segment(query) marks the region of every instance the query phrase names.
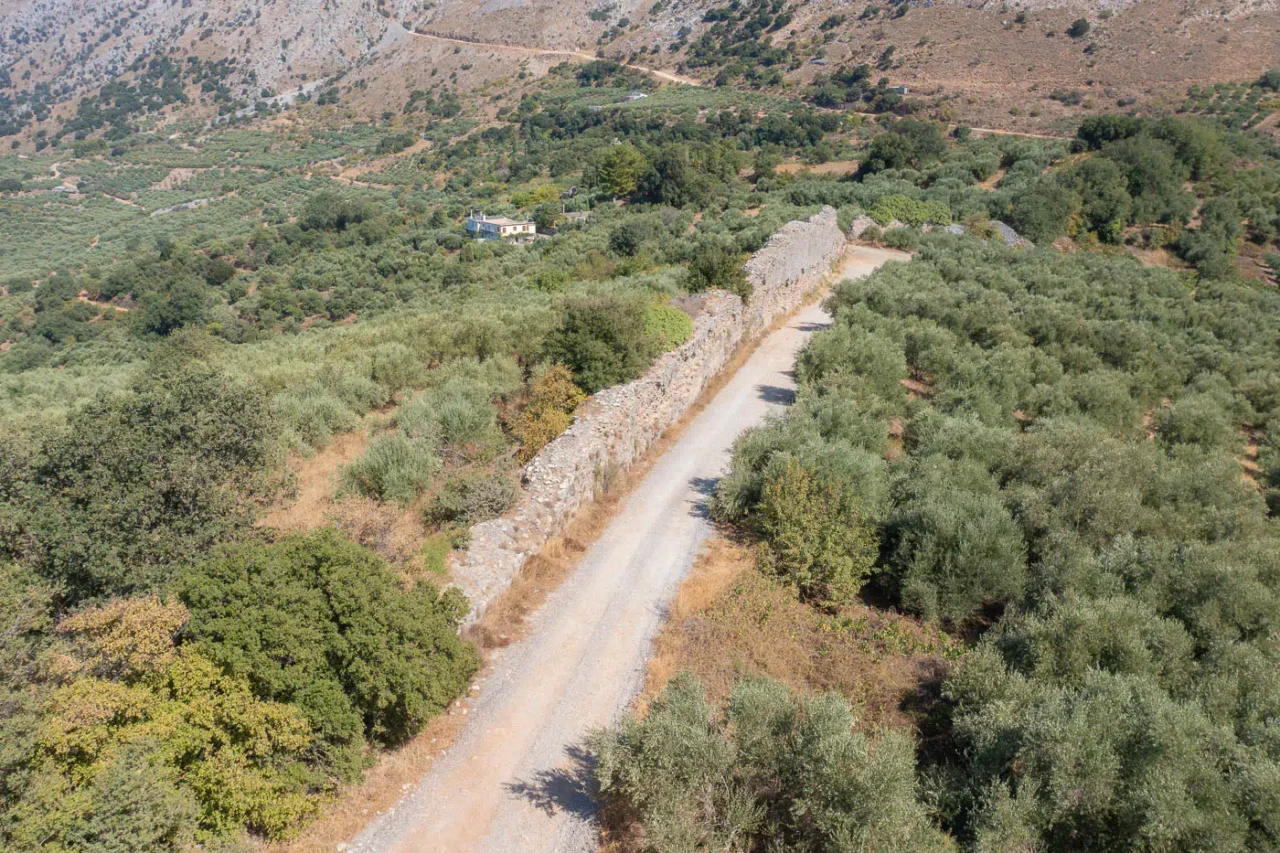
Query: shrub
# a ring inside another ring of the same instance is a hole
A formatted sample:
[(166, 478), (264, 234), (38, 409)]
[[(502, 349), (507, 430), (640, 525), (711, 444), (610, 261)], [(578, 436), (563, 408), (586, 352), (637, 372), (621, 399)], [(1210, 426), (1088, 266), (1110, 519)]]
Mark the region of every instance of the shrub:
[(897, 227), (886, 230), (882, 236), (882, 242), (887, 247), (907, 251), (914, 251), (920, 247), (920, 233), (913, 228), (905, 227)]
[(920, 201), (896, 194), (883, 197), (867, 212), (882, 227), (895, 220), (914, 227), (919, 227), (925, 224), (948, 225), (952, 220), (950, 209), (944, 201)]
[(652, 356), (645, 334), (645, 303), (639, 296), (616, 293), (596, 293), (572, 297), (565, 303), (564, 316), (559, 327), (550, 334), (545, 347), (545, 354), (551, 361), (563, 363), (572, 370), (577, 384), (591, 394), (610, 386), (629, 381), (639, 376), (648, 365)]
[[(1266, 760), (1238, 752), (1229, 728), (1218, 727), (1192, 703), (1177, 702), (1150, 677), (1098, 668), (1081, 672), (1078, 686), (1061, 685), (1006, 669), (999, 655), (987, 646), (972, 654), (946, 689), (958, 702), (955, 730), (969, 761), (960, 769), (976, 799), (974, 821), (980, 847), (1012, 832), (1030, 839), (1052, 839), (1069, 833), (1075, 843), (1092, 848), (1141, 846), (1147, 838), (1158, 837), (1172, 848), (1243, 850), (1264, 847), (1274, 787), (1257, 776)], [(1153, 786), (1163, 792), (1179, 792), (1175, 798), (1148, 795)]]
[(530, 386), (529, 399), (510, 427), (512, 434), (520, 442), (519, 458), (522, 463), (527, 463), (547, 444), (566, 430), (572, 422), (572, 414), (587, 396), (573, 383), (571, 373), (562, 365), (553, 365), (545, 370)]
[(931, 619), (942, 618), (958, 623), (978, 612), (987, 602), (1011, 602), (1021, 597), (1027, 580), (1026, 547), (1019, 527), (997, 496), (971, 493), (958, 488), (940, 488), (903, 507), (893, 525), (897, 534), (892, 570), (904, 605)]
[(1086, 18), (1080, 18), (1073, 21), (1066, 31), (1067, 35), (1073, 38), (1080, 38), (1088, 34), (1091, 29), (1091, 24)]
[(878, 554), (878, 541), (874, 530), (863, 517), (859, 501), (841, 487), (795, 460), (787, 459), (766, 475), (751, 524), (764, 540), (763, 565), (786, 582), (797, 587), (803, 596), (821, 603), (846, 603), (861, 589)]
[(0, 467), (0, 502), (10, 519), (0, 530), (0, 549), (36, 568), (42, 576), (64, 583), (70, 600), (159, 588), (177, 568), (205, 554), (216, 543), (246, 533), (269, 486), (265, 473), (272, 470), (277, 431), (273, 415), (259, 391), (200, 366), (183, 365), (143, 379), (127, 393), (106, 396), (71, 415), (65, 428), (51, 431), (24, 467)]
[(432, 444), (424, 440), (410, 438), (398, 432), (376, 436), (360, 457), (341, 470), (341, 489), (380, 500), (391, 501), (404, 505), (413, 501), (440, 467), (440, 460)]
[(149, 599), (110, 602), (105, 608), (83, 612), (59, 625), (59, 632), (71, 638), (76, 654), (60, 659), (57, 681), (62, 682), (41, 709), (38, 732), (26, 761), (34, 773), (7, 817), (6, 832), (16, 849), (41, 849), (54, 842), (68, 849), (185, 849), (196, 839), (216, 839), (252, 831), (273, 839), (285, 836), (320, 804), (313, 795), (327, 784), (310, 766), (314, 734), (296, 708), (254, 697), (245, 679), (227, 674), (193, 648), (174, 646), (178, 630), (187, 619), (186, 608)]
[(864, 176), (890, 169), (918, 168), (940, 160), (947, 150), (945, 137), (936, 123), (913, 119), (901, 119), (890, 125), (889, 129), (873, 138), (869, 149), (859, 168), (859, 174)]
[(500, 516), (515, 504), (516, 490), (510, 475), (504, 471), (474, 473), (452, 477), (442, 486), (426, 516), (428, 521), (440, 525), (452, 524), (468, 526)]
[(692, 337), (693, 329), (692, 318), (676, 306), (665, 304), (652, 304), (646, 306), (644, 318), (645, 326), (645, 336), (649, 342), (649, 348), (655, 355), (671, 351), (686, 342)]
[(642, 223), (632, 221), (620, 225), (610, 232), (609, 239), (609, 248), (613, 253), (629, 257), (633, 257), (637, 255), (648, 234)]
[(403, 743), (464, 690), (479, 663), (474, 649), (460, 640), (455, 630), (468, 607), (457, 589), (441, 593), (423, 581), (404, 592), (381, 558), (330, 530), (288, 537), (274, 544), (250, 543), (225, 548), (183, 574), (177, 587), (191, 614), (187, 629), (196, 649), (234, 677), (247, 679), (256, 694), (266, 700), (288, 702), (300, 708), (325, 746), (326, 760), (346, 777), (358, 772), (363, 737), (388, 746)]
[(1193, 394), (1179, 400), (1172, 406), (1160, 409), (1155, 418), (1156, 433), (1162, 444), (1170, 447), (1177, 444), (1196, 444), (1208, 449), (1229, 449), (1240, 444), (1241, 440), (1218, 399), (1209, 394)]
[(905, 400), (907, 390), (900, 384), (908, 375), (906, 360), (902, 347), (886, 337), (873, 333), (869, 334), (845, 324), (838, 324), (829, 333), (813, 338), (797, 360), (796, 373), (802, 383), (815, 384), (841, 377), (855, 378), (861, 386), (871, 390), (883, 400), (897, 403)]
[(889, 732), (873, 742), (855, 728), (856, 719), (847, 702), (837, 694), (797, 695), (773, 681), (739, 681), (722, 713), (711, 707), (695, 677), (680, 673), (665, 689), (642, 720), (630, 717), (591, 738), (601, 798), (635, 816), (643, 827), (645, 846), (659, 853), (704, 849), (763, 849), (767, 844), (794, 850), (946, 850), (946, 840), (931, 824), (917, 796), (912, 745), (906, 738)]
[(695, 292), (712, 289), (722, 289), (739, 296), (745, 301), (750, 298), (751, 286), (746, 277), (746, 273), (742, 258), (717, 246), (699, 248), (688, 268), (688, 289)]
[(1080, 201), (1076, 193), (1060, 184), (1055, 178), (1045, 176), (1014, 197), (1010, 213), (1011, 224), (1018, 233), (1039, 244), (1051, 243), (1066, 233), (1069, 222), (1079, 209)]
[(493, 391), (484, 381), (463, 377), (454, 377), (444, 381), (441, 385), (431, 388), (402, 405), (396, 414), (395, 420), (405, 434), (416, 441), (432, 442), (440, 441), (466, 455), (483, 455), (501, 445), (502, 437), (497, 422), (497, 411), (492, 401)]

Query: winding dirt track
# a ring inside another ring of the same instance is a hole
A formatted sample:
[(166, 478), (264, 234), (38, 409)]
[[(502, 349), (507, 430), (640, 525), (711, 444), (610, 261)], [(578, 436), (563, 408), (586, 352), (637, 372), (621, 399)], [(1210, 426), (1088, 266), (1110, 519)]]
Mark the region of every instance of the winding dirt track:
[[(555, 56), (562, 56), (585, 61), (593, 61), (600, 58), (595, 55), (579, 51), (547, 49), (499, 43), (492, 43), (446, 36), (425, 32), (409, 31), (410, 36), (438, 42), (449, 43), (480, 48), (488, 48), (532, 55)], [(648, 74), (666, 82), (695, 86), (704, 86), (702, 82), (696, 79), (670, 72), (630, 63), (622, 62), (622, 66)]]
[[(705, 510), (705, 497), (727, 465), (731, 444), (741, 432), (789, 403), (795, 390), (791, 369), (801, 346), (829, 320), (820, 306), (812, 305), (763, 339), (751, 357), (648, 473), (574, 571), (529, 621), (527, 637), (496, 657), (462, 734), (408, 797), (366, 829), (348, 849), (367, 851), (594, 851), (597, 839), (592, 802), (585, 788), (590, 769), (581, 747), (587, 733), (624, 713), (641, 686), (652, 643), (675, 590), (711, 529)], [(905, 260), (907, 256), (887, 250), (850, 247), (834, 276), (838, 278), (863, 276), (888, 260)]]
[[(485, 42), (424, 32), (405, 31), (415, 38), (479, 48), (502, 50), (529, 55), (560, 56), (583, 61), (593, 61), (600, 57), (585, 52), (566, 50), (547, 49), (518, 45)], [(621, 62), (623, 66), (671, 83), (702, 87), (705, 83), (694, 78), (637, 64)], [(970, 130), (980, 136), (987, 135), (1007, 136), (1050, 140), (1068, 138), (1058, 135), (971, 126)], [(880, 114), (850, 111), (852, 114), (871, 119), (878, 119)]]

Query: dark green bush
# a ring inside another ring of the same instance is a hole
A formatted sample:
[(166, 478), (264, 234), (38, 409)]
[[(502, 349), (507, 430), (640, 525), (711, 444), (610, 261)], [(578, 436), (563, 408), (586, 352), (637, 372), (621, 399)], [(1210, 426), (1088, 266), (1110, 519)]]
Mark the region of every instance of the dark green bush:
[(742, 257), (727, 251), (718, 246), (705, 246), (698, 249), (688, 268), (687, 287), (692, 291), (700, 291), (712, 289), (722, 289), (740, 296), (744, 301), (750, 299), (751, 285), (747, 279)]
[(609, 235), (609, 249), (616, 254), (628, 257), (633, 257), (638, 254), (644, 242), (648, 236), (648, 230), (639, 222), (629, 222), (616, 227)]
[(364, 737), (388, 746), (403, 743), (466, 688), (479, 663), (475, 650), (457, 637), (456, 629), (468, 606), (456, 588), (442, 594), (423, 581), (404, 592), (379, 556), (327, 529), (314, 534), (287, 537), (275, 544), (249, 543), (224, 548), (209, 559), (183, 573), (177, 587), (191, 614), (187, 630), (199, 651), (232, 674), (247, 678), (258, 696), (299, 706), (327, 745), (328, 761), (345, 776), (358, 772)]
[(452, 477), (445, 482), (426, 513), (427, 520), (432, 524), (468, 526), (500, 516), (513, 506), (517, 497), (515, 485), (509, 472), (500, 470), (492, 472), (479, 472)]
[(1009, 215), (1011, 224), (1018, 233), (1037, 243), (1050, 243), (1066, 233), (1068, 224), (1080, 207), (1079, 197), (1069, 189), (1060, 185), (1056, 179), (1046, 176), (1014, 197)]
[(45, 436), (28, 455), (8, 457), (12, 466), (0, 469), (0, 500), (7, 523), (0, 525), (0, 544), (9, 556), (34, 566), (42, 576), (61, 582), (72, 600), (158, 588), (181, 566), (205, 554), (214, 544), (246, 533), (254, 517), (258, 499), (266, 494), (264, 477), (272, 470), (278, 427), (260, 392), (197, 365), (146, 378), (128, 392), (107, 396), (73, 414), (66, 425)]
[(1086, 18), (1080, 18), (1073, 21), (1066, 31), (1067, 35), (1073, 38), (1080, 38), (1089, 33), (1092, 27), (1091, 23)]
[(544, 353), (550, 361), (563, 363), (573, 371), (576, 383), (589, 393), (637, 378), (648, 365), (653, 355), (645, 335), (645, 301), (638, 295), (603, 292), (575, 296), (566, 301), (562, 323), (548, 338)]

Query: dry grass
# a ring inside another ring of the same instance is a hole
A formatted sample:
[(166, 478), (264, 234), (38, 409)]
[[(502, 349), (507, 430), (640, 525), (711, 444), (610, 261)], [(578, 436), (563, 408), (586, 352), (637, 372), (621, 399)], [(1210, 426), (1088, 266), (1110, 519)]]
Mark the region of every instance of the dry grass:
[(984, 190), (991, 191), (997, 188), (1000, 182), (1005, 176), (1008, 170), (1005, 168), (999, 168), (987, 179), (977, 184), (978, 187)]
[(1127, 246), (1126, 251), (1137, 259), (1146, 267), (1171, 269), (1176, 270), (1184, 270), (1189, 269), (1188, 265), (1168, 248), (1160, 248), (1146, 249), (1133, 246)]
[(367, 447), (371, 435), (367, 427), (348, 433), (337, 435), (324, 447), (309, 456), (293, 454), (287, 464), (294, 477), (294, 488), (280, 498), (259, 521), (260, 526), (275, 528), (284, 532), (302, 532), (314, 530), (329, 524), (338, 475), (343, 467), (357, 459)]
[(358, 496), (351, 496), (330, 504), (330, 508), (324, 517), (324, 523), (334, 525), (349, 538), (374, 551), (403, 571), (416, 575), (425, 535), (418, 503), (406, 508)]
[(1239, 431), (1245, 442), (1243, 455), (1237, 458), (1242, 468), (1241, 479), (1249, 487), (1258, 491), (1263, 490), (1262, 479), (1264, 474), (1258, 461), (1259, 451), (1259, 442), (1265, 438), (1265, 433), (1251, 424)]
[(939, 629), (914, 619), (859, 602), (829, 614), (801, 602), (791, 590), (757, 572), (755, 553), (749, 545), (724, 538), (713, 539), (678, 592), (670, 618), (658, 640), (638, 705), (642, 710), (676, 672), (691, 671), (700, 679), (715, 702), (725, 699), (737, 680), (745, 676), (768, 676), (798, 689), (841, 692), (862, 709), (861, 726), (917, 727), (932, 703), (934, 692), (960, 645)]
[(845, 160), (841, 161), (832, 161), (816, 164), (810, 164), (799, 162), (785, 162), (776, 166), (776, 171), (785, 174), (800, 174), (807, 173), (815, 175), (834, 175), (843, 176), (855, 174), (859, 167), (859, 161), (853, 160)]

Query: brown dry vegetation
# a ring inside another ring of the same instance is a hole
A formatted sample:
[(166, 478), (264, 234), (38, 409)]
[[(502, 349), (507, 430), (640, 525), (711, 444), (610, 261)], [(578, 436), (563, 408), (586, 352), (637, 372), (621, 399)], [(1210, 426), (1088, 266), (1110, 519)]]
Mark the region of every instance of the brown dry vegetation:
[(314, 530), (326, 525), (333, 506), (333, 496), (337, 487), (337, 479), (342, 468), (357, 459), (367, 447), (370, 435), (367, 427), (352, 432), (334, 436), (330, 442), (309, 456), (294, 453), (288, 461), (288, 467), (293, 476), (293, 487), (275, 503), (261, 519), (260, 525), (288, 532), (302, 532)]
[[(1020, 3), (1016, 9), (968, 0), (911, 5), (906, 15), (858, 17), (871, 2), (810, 0), (792, 5), (793, 21), (772, 36), (777, 43), (794, 39), (806, 56), (822, 47), (827, 67), (806, 64), (788, 76), (788, 85), (803, 85), (830, 68), (863, 61), (874, 64), (890, 44), (897, 50), (886, 76), (939, 106), (939, 118), (992, 129), (1060, 132), (1094, 110), (1113, 108), (1118, 99), (1137, 98), (1154, 110), (1177, 105), (1189, 84), (1254, 80), (1280, 52), (1280, 14), (1274, 0), (1230, 1), (1215, 8), (1173, 0), (1143, 0), (1102, 14), (1086, 0)], [(199, 26), (157, 3), (134, 26), (173, 26), (173, 43), (189, 54), (214, 59), (230, 55), (257, 74), (256, 83), (282, 91), (338, 73), (345, 104), (368, 116), (401, 108), (411, 90), (442, 82), (472, 95), (472, 107), (492, 113), (491, 97), (515, 99), (554, 64), (592, 58), (608, 22), (590, 20), (588, 13), (603, 6), (596, 0), (549, 0), (488, 4), (448, 2), (428, 5), (410, 21), (421, 33), (408, 33), (364, 4), (307, 0), (245, 22), (235, 4), (212, 0)], [(125, 12), (123, 1), (89, 9), (48, 9), (29, 0), (0, 4), (0, 22), (35, 30), (102, 32), (106, 40), (94, 45), (87, 77), (101, 81), (104, 53), (122, 48), (109, 26)], [(608, 57), (625, 59), (641, 48), (670, 45), (682, 24), (703, 32), (702, 11), (720, 3), (703, 0), (649, 15), (646, 3), (628, 4), (633, 27), (602, 49)], [(36, 74), (30, 83), (82, 79), (83, 58), (55, 40), (45, 38), (14, 53), (15, 66)], [(643, 58), (662, 81), (698, 82), (705, 68), (683, 74), (677, 66), (684, 54), (664, 51)], [(1087, 37), (1073, 40), (1064, 33), (1070, 22), (1083, 14), (1094, 24)], [(1049, 98), (1057, 89), (1079, 89), (1085, 98), (1072, 107)], [(182, 112), (209, 113), (209, 100), (192, 86), (195, 107)], [(818, 26), (834, 13), (848, 15), (844, 24), (827, 33)], [(70, 114), (74, 98), (56, 106), (54, 123)], [(464, 42), (436, 41), (426, 33), (463, 37)], [(178, 109), (166, 109), (161, 124), (176, 118)], [(290, 42), (287, 57), (277, 48), (283, 38)], [(1022, 24), (1014, 20), (1019, 10), (1030, 12)], [(371, 84), (365, 89), (351, 87), (363, 79)]]
[(788, 162), (780, 164), (775, 168), (777, 172), (787, 174), (797, 174), (808, 173), (818, 175), (851, 175), (857, 172), (860, 163), (855, 160), (843, 160), (814, 164), (810, 164), (798, 162)]
[(829, 614), (801, 602), (793, 591), (757, 572), (755, 550), (747, 543), (718, 536), (711, 541), (678, 592), (665, 627), (657, 641), (639, 704), (642, 709), (678, 671), (691, 671), (702, 681), (713, 701), (725, 700), (737, 678), (764, 675), (800, 689), (839, 692), (863, 708), (862, 726), (917, 726), (959, 645), (951, 637), (912, 618), (857, 602)]

